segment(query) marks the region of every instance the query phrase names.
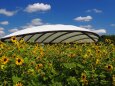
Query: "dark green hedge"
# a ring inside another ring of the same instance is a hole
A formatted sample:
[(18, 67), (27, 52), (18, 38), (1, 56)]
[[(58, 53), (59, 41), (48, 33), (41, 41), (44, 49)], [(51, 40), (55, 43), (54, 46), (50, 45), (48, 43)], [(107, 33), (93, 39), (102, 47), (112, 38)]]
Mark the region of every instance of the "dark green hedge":
[(101, 41), (105, 42), (105, 39), (109, 39), (113, 41), (115, 45), (115, 35), (102, 35), (101, 37)]

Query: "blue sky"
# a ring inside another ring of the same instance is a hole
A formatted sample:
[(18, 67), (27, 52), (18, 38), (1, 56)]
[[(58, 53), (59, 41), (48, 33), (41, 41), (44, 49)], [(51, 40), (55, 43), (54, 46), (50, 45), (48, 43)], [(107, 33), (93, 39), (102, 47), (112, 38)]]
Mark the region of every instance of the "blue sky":
[(40, 25), (49, 24), (65, 24), (74, 25), (80, 27), (82, 27), (93, 30), (97, 30), (102, 34), (115, 34), (115, 0), (0, 0), (0, 36), (6, 35), (24, 28), (32, 27)]

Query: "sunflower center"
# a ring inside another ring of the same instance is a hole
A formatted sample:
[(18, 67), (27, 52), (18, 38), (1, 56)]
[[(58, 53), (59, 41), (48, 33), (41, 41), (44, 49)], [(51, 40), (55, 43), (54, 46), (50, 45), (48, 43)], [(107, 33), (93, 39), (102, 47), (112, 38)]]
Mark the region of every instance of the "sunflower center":
[(20, 58), (19, 60), (18, 58), (18, 62), (21, 62)]
[(15, 40), (15, 38), (12, 39)]
[(6, 57), (4, 60), (5, 61), (7, 61)]
[(84, 79), (85, 77), (83, 74), (82, 78)]
[(110, 67), (112, 66), (108, 66), (108, 69), (112, 68)]

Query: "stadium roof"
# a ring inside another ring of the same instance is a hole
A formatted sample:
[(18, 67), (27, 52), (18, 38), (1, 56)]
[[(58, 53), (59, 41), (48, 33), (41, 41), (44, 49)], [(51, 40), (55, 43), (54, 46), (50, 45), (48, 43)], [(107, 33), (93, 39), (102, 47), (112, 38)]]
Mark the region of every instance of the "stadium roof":
[(82, 43), (87, 42), (97, 42), (100, 37), (99, 35), (95, 33), (88, 29), (83, 28), (71, 25), (65, 25), (58, 24), (54, 25), (45, 25), (33, 27), (25, 29), (20, 30), (16, 32), (12, 33), (1, 38), (1, 41), (10, 41), (10, 39), (12, 36), (16, 36), (19, 41), (21, 38), (25, 38), (23, 39), (27, 42), (31, 42), (46, 43), (67, 43), (82, 42)]

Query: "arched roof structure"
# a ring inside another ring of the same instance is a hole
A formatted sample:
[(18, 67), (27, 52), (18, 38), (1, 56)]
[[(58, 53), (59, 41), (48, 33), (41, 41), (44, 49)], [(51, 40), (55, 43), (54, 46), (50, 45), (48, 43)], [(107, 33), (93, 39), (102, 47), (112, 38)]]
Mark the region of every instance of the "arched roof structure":
[(82, 42), (82, 43), (87, 42), (97, 42), (100, 37), (99, 35), (93, 32), (88, 29), (83, 28), (71, 25), (65, 25), (58, 24), (54, 25), (46, 25), (38, 26), (30, 28), (24, 29), (18, 31), (5, 36), (1, 38), (1, 41), (10, 41), (10, 39), (12, 36), (16, 36), (19, 41), (21, 38), (25, 38), (23, 39), (27, 42), (31, 42), (46, 43), (67, 43)]

